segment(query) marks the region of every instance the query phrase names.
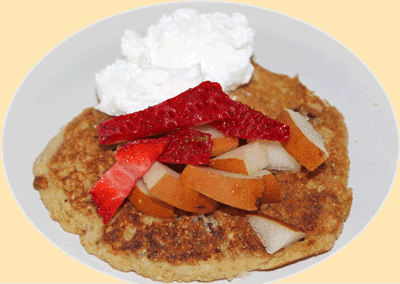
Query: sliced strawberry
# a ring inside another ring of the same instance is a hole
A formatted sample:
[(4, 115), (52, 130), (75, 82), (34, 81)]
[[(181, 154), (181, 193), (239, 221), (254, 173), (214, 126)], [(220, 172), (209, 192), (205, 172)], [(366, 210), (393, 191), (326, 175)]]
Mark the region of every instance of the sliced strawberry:
[(159, 138), (157, 139), (149, 139), (137, 140), (131, 141), (122, 146), (117, 152), (115, 156), (116, 160), (132, 168), (137, 173), (141, 176), (147, 171), (154, 162), (166, 148), (168, 146), (170, 139), (168, 138)]
[(160, 162), (179, 164), (206, 165), (211, 157), (211, 152), (212, 144), (211, 135), (209, 134), (194, 130), (195, 129), (182, 128), (178, 128), (169, 134), (164, 137), (171, 139), (167, 147), (162, 154), (158, 159), (159, 163)]
[(129, 168), (125, 166), (121, 163), (117, 162), (106, 172), (89, 192), (92, 196), (93, 201), (96, 203), (98, 212), (103, 218), (104, 224), (108, 223), (119, 207), (132, 190), (137, 181), (140, 176)]
[(229, 96), (223, 92), (221, 86), (217, 83), (206, 81), (194, 88), (186, 91), (175, 97), (141, 111), (113, 118), (98, 125), (99, 141), (102, 144), (112, 144), (124, 141), (139, 139), (168, 132), (178, 127), (202, 125), (215, 120), (226, 119), (233, 116), (235, 110), (229, 102), (230, 100)]
[(290, 128), (289, 126), (278, 121), (270, 118), (246, 105), (232, 100), (228, 103), (235, 108), (234, 115), (232, 118), (219, 121), (212, 122), (209, 124), (226, 135), (238, 137), (246, 139), (263, 140), (263, 139), (283, 142), (288, 140), (290, 135)]
[(165, 149), (169, 142), (169, 138), (162, 138), (158, 139), (150, 139), (134, 141), (128, 143), (123, 146), (117, 151), (116, 158), (117, 162), (105, 173), (89, 192), (97, 206), (97, 210), (106, 223), (110, 220), (124, 200), (129, 195), (139, 178), (145, 174), (158, 157)]

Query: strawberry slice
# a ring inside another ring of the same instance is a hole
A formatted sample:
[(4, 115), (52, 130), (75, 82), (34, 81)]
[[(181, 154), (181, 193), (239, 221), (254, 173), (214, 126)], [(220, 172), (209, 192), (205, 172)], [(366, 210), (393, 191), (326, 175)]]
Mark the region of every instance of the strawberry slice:
[(170, 142), (162, 154), (157, 160), (160, 162), (176, 164), (206, 165), (211, 157), (211, 152), (212, 144), (211, 135), (209, 134), (194, 130), (195, 129), (182, 128), (178, 128), (172, 132), (165, 136), (165, 137), (170, 139)]
[(104, 224), (108, 223), (119, 207), (132, 190), (140, 176), (136, 172), (125, 166), (121, 163), (117, 162), (106, 172), (89, 192), (92, 196), (92, 200), (96, 203), (98, 212), (103, 218)]
[(99, 140), (100, 144), (112, 144), (124, 141), (139, 139), (169, 132), (174, 129), (180, 127), (199, 125), (203, 125), (215, 120), (227, 119), (233, 116), (235, 110), (229, 102), (230, 100), (229, 96), (223, 92), (221, 86), (217, 83), (206, 81), (194, 88), (186, 91), (175, 97), (141, 111), (113, 118), (99, 124), (97, 128), (99, 135)]
[(149, 139), (137, 140), (131, 141), (122, 146), (117, 152), (115, 156), (116, 160), (128, 166), (141, 176), (145, 174), (150, 167), (154, 162), (166, 148), (170, 142), (170, 138), (160, 138), (156, 139)]
[(290, 135), (290, 127), (287, 125), (266, 116), (260, 112), (250, 108), (248, 105), (232, 100), (228, 103), (235, 109), (233, 118), (212, 122), (209, 124), (226, 135), (238, 137), (246, 139), (279, 141), (283, 142), (288, 140)]
[(139, 178), (143, 176), (167, 146), (169, 142), (169, 138), (161, 138), (159, 139), (151, 139), (132, 141), (124, 145), (117, 151), (116, 158), (117, 162), (107, 171), (93, 187), (90, 192), (93, 200), (97, 206), (97, 210), (104, 220), (105, 225), (110, 220), (124, 200), (129, 195)]

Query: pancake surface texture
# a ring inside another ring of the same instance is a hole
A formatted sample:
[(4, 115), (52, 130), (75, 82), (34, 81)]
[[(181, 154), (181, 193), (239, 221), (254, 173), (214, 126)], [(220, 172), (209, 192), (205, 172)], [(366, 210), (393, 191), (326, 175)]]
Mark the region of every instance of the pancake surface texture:
[(305, 238), (270, 256), (244, 216), (246, 212), (223, 205), (212, 214), (198, 215), (179, 211), (173, 219), (160, 219), (151, 217), (138, 211), (127, 199), (108, 224), (104, 225), (89, 192), (104, 172), (114, 164), (117, 145), (107, 146), (98, 144), (96, 125), (110, 117), (92, 108), (86, 109), (61, 130), (36, 160), (34, 166), (34, 187), (39, 190), (42, 201), (50, 213), (51, 218), (59, 223), (65, 231), (79, 235), (82, 244), (88, 252), (109, 263), (113, 268), (123, 271), (133, 271), (145, 277), (164, 282), (181, 281), (209, 281), (226, 278), (231, 279), (249, 271), (273, 269), (309, 257), (329, 251), (342, 231), (343, 225), (349, 214), (352, 202), (352, 191), (347, 185), (350, 160), (347, 151), (347, 131), (343, 117), (338, 110), (320, 99), (300, 83), (298, 79), (272, 73), (255, 64), (255, 72), (250, 83), (234, 91), (229, 95), (274, 119), (283, 108), (293, 109), (309, 117), (309, 121), (323, 137), (329, 157), (323, 164), (310, 173), (303, 167), (301, 172), (273, 171), (282, 191), (282, 203), (261, 205), (259, 211), (303, 231), (307, 234)]

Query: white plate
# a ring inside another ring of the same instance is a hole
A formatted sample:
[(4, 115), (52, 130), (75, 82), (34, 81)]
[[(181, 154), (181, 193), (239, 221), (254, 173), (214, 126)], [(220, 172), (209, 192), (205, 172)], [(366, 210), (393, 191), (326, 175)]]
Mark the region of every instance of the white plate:
[[(349, 132), (349, 149), (351, 164), (349, 186), (354, 188), (354, 201), (350, 216), (338, 241), (330, 252), (271, 272), (253, 272), (244, 280), (236, 279), (231, 282), (260, 283), (275, 281), (298, 273), (315, 265), (336, 253), (356, 237), (372, 220), (383, 204), (391, 188), (397, 168), (399, 153), (398, 149), (399, 141), (395, 115), (388, 98), (380, 84), (364, 63), (349, 50), (330, 36), (307, 24), (282, 14), (260, 8), (230, 3), (179, 2), (152, 6), (133, 10), (105, 19), (86, 28), (64, 41), (45, 56), (31, 71), (21, 84), (10, 105), (4, 126), (2, 148), (4, 168), (10, 187), (17, 202), (29, 220), (46, 238), (67, 254), (86, 265), (115, 278), (129, 282), (154, 283), (133, 273), (123, 273), (112, 269), (109, 265), (86, 253), (77, 236), (63, 232), (58, 223), (51, 220), (40, 199), (38, 192), (32, 189), (32, 165), (35, 158), (59, 129), (84, 109), (95, 104), (94, 89), (95, 85), (94, 74), (108, 64), (113, 63), (120, 55), (119, 41), (124, 29), (137, 29), (143, 33), (165, 13), (170, 14), (178, 8), (193, 7), (202, 12), (220, 11), (229, 14), (240, 12), (246, 15), (256, 32), (256, 61), (269, 70), (293, 76), (299, 74), (301, 81), (319, 96), (326, 99), (343, 113)], [(22, 161), (14, 157), (26, 157)], [(215, 283), (228, 283), (226, 280)]]

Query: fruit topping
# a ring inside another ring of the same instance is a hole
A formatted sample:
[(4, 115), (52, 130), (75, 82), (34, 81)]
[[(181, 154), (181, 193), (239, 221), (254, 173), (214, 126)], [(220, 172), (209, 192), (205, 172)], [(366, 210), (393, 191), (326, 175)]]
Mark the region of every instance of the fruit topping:
[[(300, 170), (299, 162), (309, 168), (319, 165), (327, 156), (322, 139), (303, 117), (286, 110), (279, 116), (283, 122), (272, 119), (242, 103), (232, 100), (222, 90), (220, 84), (207, 81), (168, 100), (141, 111), (113, 118), (98, 124), (99, 142), (105, 145), (129, 141), (116, 152), (116, 162), (101, 178), (90, 192), (99, 212), (107, 223), (115, 213), (126, 197), (141, 211), (156, 217), (166, 218), (173, 217), (175, 208), (196, 213), (207, 213), (215, 210), (220, 202), (230, 206), (249, 211), (257, 210), (261, 203), (282, 202), (280, 186), (274, 176), (265, 168)], [(185, 165), (181, 175), (160, 162), (176, 166)], [(293, 151), (310, 157), (304, 161), (297, 157)], [(239, 146), (242, 139), (249, 139), (249, 144)], [(312, 167), (306, 163), (312, 159), (316, 160)], [(160, 134), (160, 138), (142, 139)], [(294, 137), (290, 134), (293, 127)]]
[(129, 166), (135, 170), (139, 176), (142, 176), (150, 167), (154, 162), (169, 145), (170, 139), (163, 137), (165, 138), (151, 139), (135, 140), (127, 143), (120, 148), (118, 150), (115, 157), (117, 161)]
[(105, 173), (93, 187), (89, 193), (92, 195), (92, 200), (96, 203), (98, 212), (103, 218), (104, 224), (108, 223), (124, 200), (130, 193), (136, 182), (139, 177), (136, 172), (119, 162), (117, 162)]
[(278, 203), (282, 202), (282, 198), (281, 193), (280, 186), (278, 182), (273, 174), (267, 170), (263, 170), (258, 173), (263, 176), (265, 184), (265, 190), (261, 199), (261, 203)]
[(130, 142), (123, 146), (117, 151), (116, 158), (117, 162), (107, 171), (93, 187), (90, 192), (93, 200), (97, 206), (97, 210), (106, 223), (110, 220), (124, 200), (129, 195), (139, 178), (144, 175), (168, 144), (170, 139), (163, 138), (159, 139), (150, 139), (134, 141)]
[(152, 216), (160, 218), (170, 218), (174, 217), (174, 213), (175, 209), (172, 205), (168, 204), (157, 198), (151, 193), (141, 177), (136, 183), (132, 191), (128, 197), (129, 201), (139, 210)]
[(203, 125), (216, 120), (220, 120), (229, 118), (233, 116), (235, 110), (228, 95), (223, 92), (221, 86), (217, 83), (206, 81), (194, 88), (186, 91), (175, 97), (141, 111), (116, 117), (99, 124), (97, 128), (99, 135), (99, 140), (100, 144), (112, 144), (120, 142), (148, 137), (169, 132), (175, 128), (188, 126)]
[(161, 162), (176, 164), (181, 164), (204, 165), (210, 160), (211, 154), (212, 143), (210, 134), (200, 132), (192, 129), (184, 128), (179, 128), (165, 136), (170, 142), (162, 154), (157, 160)]
[(284, 109), (278, 116), (279, 120), (289, 125), (292, 129), (290, 138), (288, 140), (281, 143), (287, 152), (310, 171), (312, 171), (324, 162), (329, 156), (329, 155), (325, 148), (323, 137), (316, 131), (308, 120), (308, 118), (295, 111), (288, 109)]
[(232, 100), (228, 103), (235, 108), (234, 117), (218, 121), (212, 122), (209, 124), (226, 135), (238, 137), (246, 139), (262, 140), (263, 139), (277, 141), (288, 141), (290, 134), (290, 127), (281, 122), (268, 117), (263, 114), (262, 113), (251, 108), (247, 105)]
[[(267, 162), (266, 169), (285, 170), (289, 171), (300, 172), (301, 168), (301, 164), (297, 162), (295, 158), (289, 154), (287, 152), (284, 148), (279, 141), (259, 140), (252, 141), (248, 140), (248, 143), (252, 143), (256, 141), (260, 146), (265, 156)], [(293, 127), (292, 130), (293, 132)]]
[(243, 174), (248, 175), (252, 175), (257, 172), (265, 168), (267, 164), (264, 154), (258, 142), (254, 142), (246, 145), (241, 146), (221, 155), (214, 158), (210, 160), (208, 164), (210, 167), (225, 171)]
[(144, 176), (143, 179), (152, 194), (165, 202), (185, 211), (197, 213), (209, 213), (214, 211), (219, 207), (219, 202), (183, 185), (179, 178), (180, 174), (174, 171), (168, 167), (156, 161), (154, 164)]
[(218, 170), (202, 166), (197, 166), (187, 165), (179, 179), (182, 183), (184, 185), (209, 197), (227, 205), (238, 208), (250, 211), (257, 210), (261, 202), (262, 196), (265, 190), (265, 181), (263, 175), (251, 176)]
[(268, 216), (263, 215), (259, 214), (247, 214), (246, 217), (251, 226), (255, 232), (262, 242), (266, 249), (269, 254), (273, 254), (283, 248), (287, 247), (293, 243), (307, 236), (305, 233), (295, 228)]
[(194, 128), (195, 130), (210, 134), (211, 136), (212, 144), (211, 153), (211, 157), (213, 157), (218, 156), (227, 152), (234, 149), (239, 146), (239, 139), (238, 137), (228, 136), (225, 135), (221, 132), (217, 130), (213, 127), (209, 125), (201, 125), (203, 126), (198, 126)]

